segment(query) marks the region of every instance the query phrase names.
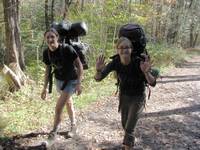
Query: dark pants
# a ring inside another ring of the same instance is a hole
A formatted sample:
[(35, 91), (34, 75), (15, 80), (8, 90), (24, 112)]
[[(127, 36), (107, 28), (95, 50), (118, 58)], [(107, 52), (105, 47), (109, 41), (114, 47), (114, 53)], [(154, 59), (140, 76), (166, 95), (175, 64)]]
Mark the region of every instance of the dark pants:
[(124, 145), (131, 146), (131, 147), (134, 146), (134, 132), (136, 125), (137, 122), (141, 113), (142, 113), (145, 103), (145, 96), (129, 96), (123, 95), (121, 96), (120, 97), (120, 104), (121, 118), (122, 126), (125, 132), (123, 143)]

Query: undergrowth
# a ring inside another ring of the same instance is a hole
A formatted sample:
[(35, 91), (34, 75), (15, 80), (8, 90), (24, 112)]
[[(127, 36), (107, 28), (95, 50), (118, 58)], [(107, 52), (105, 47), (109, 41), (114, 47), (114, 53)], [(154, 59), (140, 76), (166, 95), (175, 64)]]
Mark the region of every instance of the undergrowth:
[[(40, 95), (42, 88), (43, 80), (44, 66), (41, 64), (33, 62), (34, 63), (30, 63), (27, 69), (27, 74), (31, 79), (28, 84), (19, 91), (12, 94), (7, 92), (0, 96), (0, 136), (9, 136), (18, 134), (27, 133), (36, 130), (42, 130), (46, 129), (53, 123), (54, 109), (56, 101), (57, 95), (55, 89), (55, 83), (54, 85), (54, 89), (52, 94), (48, 95), (47, 100), (41, 100)], [(99, 100), (103, 97), (108, 96), (112, 94), (116, 91), (115, 81), (112, 76), (112, 75), (105, 79), (99, 83), (94, 80), (95, 69), (91, 66), (89, 70), (84, 71), (84, 79), (82, 84), (83, 88), (83, 93), (79, 96), (74, 95), (73, 97), (76, 109), (83, 109), (93, 102)], [(164, 45), (154, 45), (149, 44), (147, 48), (153, 62), (153, 66), (157, 68), (162, 72), (166, 71), (166, 68), (170, 67), (182, 62), (188, 56), (185, 51), (177, 48), (168, 47)], [(66, 117), (66, 110), (63, 115)], [(94, 64), (94, 60), (92, 63)]]
[[(43, 77), (40, 77), (37, 82), (33, 81), (29, 83), (25, 86), (19, 91), (9, 95), (5, 100), (0, 100), (0, 113), (1, 115), (0, 130), (4, 130), (3, 131), (2, 135), (7, 136), (13, 135), (30, 132), (34, 130), (39, 130), (43, 129), (48, 128), (49, 125), (53, 123), (54, 110), (57, 97), (58, 96), (55, 89), (55, 83), (53, 86), (53, 93), (48, 95), (47, 100), (41, 100), (40, 95), (42, 88), (42, 81)], [(102, 98), (102, 97), (110, 95), (110, 93), (114, 93), (116, 89), (114, 84), (114, 80), (110, 77), (106, 79), (99, 83), (93, 79), (94, 73), (94, 68), (85, 71), (85, 77), (82, 84), (83, 88), (83, 93), (79, 96), (74, 95), (73, 97), (76, 109), (83, 109), (91, 103), (97, 100)], [(65, 110), (63, 116), (67, 116), (66, 112)]]

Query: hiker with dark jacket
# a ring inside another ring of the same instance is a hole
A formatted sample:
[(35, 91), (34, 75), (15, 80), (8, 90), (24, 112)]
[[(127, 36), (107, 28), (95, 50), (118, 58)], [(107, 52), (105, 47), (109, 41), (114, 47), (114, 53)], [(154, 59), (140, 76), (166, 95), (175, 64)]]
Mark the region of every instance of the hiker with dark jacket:
[(148, 56), (144, 54), (141, 54), (144, 60), (132, 56), (134, 49), (131, 42), (128, 38), (122, 37), (116, 42), (117, 55), (113, 57), (112, 61), (105, 65), (105, 57), (102, 55), (97, 58), (96, 65), (96, 72), (95, 77), (96, 81), (100, 81), (106, 77), (110, 72), (114, 71), (117, 73), (117, 77), (119, 82), (119, 111), (121, 111), (121, 122), (125, 133), (123, 141), (123, 145), (125, 146), (125, 149), (131, 149), (134, 145), (134, 132), (139, 116), (144, 108), (146, 96), (145, 93), (145, 86), (147, 83), (152, 86), (156, 86), (156, 78), (152, 75), (151, 70), (151, 66), (150, 61)]
[(59, 36), (58, 32), (55, 29), (51, 28), (44, 33), (44, 37), (48, 46), (48, 48), (44, 50), (43, 55), (43, 62), (44, 62), (46, 66), (45, 73), (44, 86), (41, 94), (41, 98), (45, 100), (47, 93), (47, 87), (49, 83), (49, 79), (51, 74), (50, 68), (53, 67), (55, 76), (55, 79), (57, 90), (59, 93), (59, 97), (58, 97), (55, 109), (55, 113), (54, 122), (53, 128), (49, 135), (49, 138), (54, 138), (54, 137), (57, 132), (59, 123), (61, 122), (61, 116), (63, 109), (64, 106), (66, 105), (67, 110), (71, 124), (71, 131), (75, 129), (76, 127), (75, 113), (72, 98), (72, 94), (76, 92), (78, 96), (79, 95), (81, 94), (81, 82), (83, 74), (83, 68), (79, 58), (73, 47), (69, 46), (69, 45), (64, 47), (58, 42)]

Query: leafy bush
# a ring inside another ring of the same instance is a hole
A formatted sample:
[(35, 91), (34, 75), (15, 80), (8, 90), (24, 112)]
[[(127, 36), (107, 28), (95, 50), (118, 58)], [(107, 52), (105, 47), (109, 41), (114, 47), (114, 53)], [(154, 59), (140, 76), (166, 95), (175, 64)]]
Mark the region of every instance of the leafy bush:
[(170, 46), (167, 46), (167, 45), (163, 43), (161, 44), (157, 44), (149, 43), (147, 47), (148, 52), (150, 53), (151, 59), (154, 65), (155, 66), (160, 68), (165, 67), (167, 67), (171, 65), (175, 65), (183, 61), (186, 56), (186, 53), (182, 49)]

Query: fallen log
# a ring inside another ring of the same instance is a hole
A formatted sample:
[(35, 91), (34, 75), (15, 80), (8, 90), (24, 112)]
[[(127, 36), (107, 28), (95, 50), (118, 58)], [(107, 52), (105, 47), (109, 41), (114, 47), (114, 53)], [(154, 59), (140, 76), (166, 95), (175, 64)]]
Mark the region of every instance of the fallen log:
[(8, 65), (10, 66), (8, 67), (7, 65), (3, 65), (2, 74), (5, 78), (4, 78), (8, 84), (9, 86), (9, 91), (13, 92), (20, 89), (25, 83), (26, 81), (26, 77), (22, 70), (20, 68), (16, 63), (12, 63)]

